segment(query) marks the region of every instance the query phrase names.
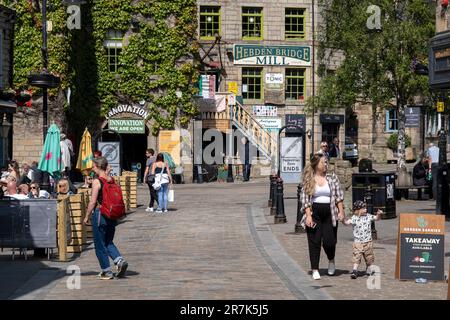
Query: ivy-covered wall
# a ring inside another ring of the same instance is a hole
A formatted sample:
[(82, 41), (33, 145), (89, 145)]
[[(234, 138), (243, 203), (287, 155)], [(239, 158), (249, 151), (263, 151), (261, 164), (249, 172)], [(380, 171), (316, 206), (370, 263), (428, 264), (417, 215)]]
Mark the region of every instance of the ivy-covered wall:
[[(192, 103), (192, 95), (196, 93), (195, 83), (197, 79), (196, 55), (198, 54), (198, 45), (195, 38), (197, 25), (195, 0), (87, 0), (81, 7), (81, 30), (69, 30), (66, 25), (68, 14), (61, 0), (50, 0), (47, 9), (47, 18), (52, 21), (53, 29), (48, 35), (49, 59), (49, 71), (58, 74), (62, 80), (60, 88), (50, 92), (50, 104), (59, 104), (57, 108), (64, 108), (70, 131), (80, 137), (86, 126), (96, 132), (103, 116), (113, 107), (123, 103), (136, 104), (145, 100), (153, 128), (152, 133), (156, 135), (160, 129), (173, 129), (178, 120), (181, 125), (187, 125), (189, 121), (197, 112), (196, 106)], [(0, 0), (1, 3), (14, 9), (17, 13), (14, 56), (14, 87), (27, 87), (27, 76), (30, 72), (42, 69), (41, 43), (42, 45), (41, 14), (35, 0)], [(119, 60), (119, 67), (117, 73), (110, 72), (104, 42), (109, 30), (120, 31), (124, 35), (122, 51)], [(66, 95), (70, 87), (70, 103), (61, 103), (61, 94)], [(177, 90), (182, 92), (181, 96), (176, 94)]]

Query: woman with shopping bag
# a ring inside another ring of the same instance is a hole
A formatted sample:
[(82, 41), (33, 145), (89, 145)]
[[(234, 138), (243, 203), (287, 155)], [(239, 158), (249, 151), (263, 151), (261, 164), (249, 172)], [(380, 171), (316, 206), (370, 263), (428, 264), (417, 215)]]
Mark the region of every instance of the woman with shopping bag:
[(152, 187), (156, 190), (158, 199), (158, 207), (156, 211), (158, 213), (164, 213), (168, 212), (167, 207), (168, 201), (169, 185), (172, 186), (172, 179), (170, 171), (168, 164), (164, 160), (164, 155), (161, 153), (159, 153), (156, 158), (156, 161), (152, 165), (151, 173), (155, 175), (155, 181)]

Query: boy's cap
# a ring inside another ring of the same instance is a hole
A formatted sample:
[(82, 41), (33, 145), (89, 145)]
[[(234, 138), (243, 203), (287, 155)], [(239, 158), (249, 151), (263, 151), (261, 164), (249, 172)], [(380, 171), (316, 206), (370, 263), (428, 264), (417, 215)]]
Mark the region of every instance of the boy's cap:
[(353, 205), (353, 210), (357, 210), (363, 208), (367, 207), (366, 206), (366, 203), (360, 200), (358, 200), (354, 202)]

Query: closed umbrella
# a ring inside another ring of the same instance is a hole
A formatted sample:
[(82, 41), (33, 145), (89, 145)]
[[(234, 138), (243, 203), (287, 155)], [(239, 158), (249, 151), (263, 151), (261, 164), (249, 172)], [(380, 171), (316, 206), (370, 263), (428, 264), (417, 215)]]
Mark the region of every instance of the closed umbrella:
[(60, 134), (60, 129), (53, 123), (48, 130), (45, 141), (38, 168), (40, 170), (48, 173), (53, 177), (58, 179), (61, 175), (61, 173), (64, 169), (61, 159)]
[(83, 175), (88, 175), (90, 170), (92, 169), (93, 165), (92, 158), (93, 160), (92, 143), (91, 136), (87, 128), (86, 128), (83, 134), (79, 150), (77, 162), (76, 169), (80, 170)]

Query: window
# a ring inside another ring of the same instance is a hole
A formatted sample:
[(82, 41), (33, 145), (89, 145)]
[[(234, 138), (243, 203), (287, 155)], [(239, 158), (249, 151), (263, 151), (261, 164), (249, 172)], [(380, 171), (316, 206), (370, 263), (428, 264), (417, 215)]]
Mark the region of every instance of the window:
[(262, 68), (242, 68), (242, 87), (243, 99), (262, 99)]
[(285, 39), (305, 39), (305, 9), (301, 8), (286, 8), (285, 13)]
[(119, 68), (119, 57), (122, 50), (122, 46), (123, 34), (119, 31), (108, 31), (106, 39), (104, 43), (105, 48), (109, 66), (109, 72), (117, 73)]
[(295, 69), (286, 69), (286, 79), (285, 96), (287, 100), (304, 100), (305, 94), (305, 69), (301, 68), (297, 68)]
[(262, 8), (251, 8), (244, 7), (242, 10), (242, 38), (245, 40), (261, 40), (263, 37), (262, 33), (263, 31), (263, 25)]
[(220, 35), (221, 30), (220, 7), (212, 6), (200, 6), (200, 38), (208, 40), (209, 39), (215, 39), (215, 34)]
[(386, 110), (386, 131), (397, 131), (398, 129), (398, 121), (397, 110), (395, 109), (389, 109), (391, 110)]

